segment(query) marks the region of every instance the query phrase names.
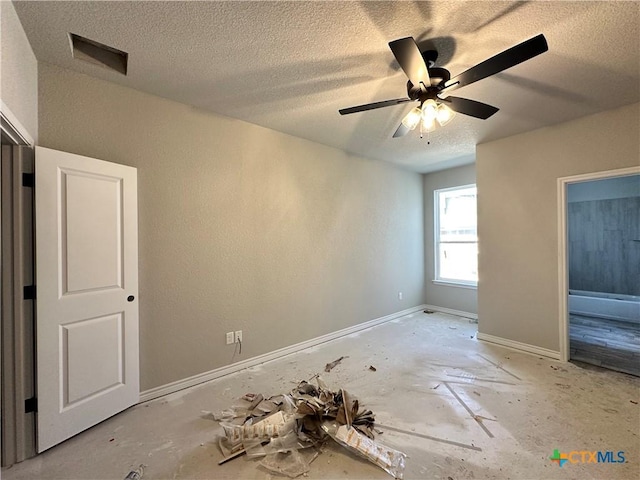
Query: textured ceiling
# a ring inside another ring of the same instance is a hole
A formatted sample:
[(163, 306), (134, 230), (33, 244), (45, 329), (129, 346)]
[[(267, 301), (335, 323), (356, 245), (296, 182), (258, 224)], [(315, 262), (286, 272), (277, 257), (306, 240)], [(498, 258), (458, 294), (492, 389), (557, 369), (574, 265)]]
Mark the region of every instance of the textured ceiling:
[[(389, 161), (421, 173), (473, 162), (476, 144), (640, 101), (640, 2), (480, 2), (456, 1), (422, 2), (93, 2), (14, 2), (37, 59), (217, 113), (332, 146), (365, 157)], [(430, 134), (429, 143), (415, 131), (400, 139), (391, 136), (412, 103), (340, 117), (339, 108), (406, 96), (406, 79), (387, 45), (390, 40), (413, 35), (419, 45), (439, 50), (438, 66), (445, 66), (453, 76), (482, 61), (541, 32), (547, 37), (549, 51), (509, 70), (456, 91), (455, 95), (477, 100), (501, 108), (497, 114), (485, 121), (458, 114), (450, 124)], [(130, 53), (127, 77), (70, 57), (69, 31)]]

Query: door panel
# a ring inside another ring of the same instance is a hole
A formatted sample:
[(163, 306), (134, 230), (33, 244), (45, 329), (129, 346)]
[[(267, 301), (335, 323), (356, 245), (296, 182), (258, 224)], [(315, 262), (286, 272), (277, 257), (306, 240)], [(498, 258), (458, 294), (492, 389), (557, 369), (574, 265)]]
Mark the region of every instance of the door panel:
[[(92, 319), (83, 320), (70, 324), (61, 326), (63, 368), (62, 373), (63, 397), (62, 408), (65, 410), (80, 402), (86, 401), (124, 384), (124, 363), (122, 339), (123, 319), (122, 312)], [(86, 350), (92, 351), (92, 357), (87, 359)]]
[(42, 451), (138, 402), (139, 397), (137, 271), (137, 170), (133, 168), (36, 146), (36, 216), (38, 451)]
[(122, 179), (105, 176), (88, 175), (84, 172), (61, 170), (61, 204), (66, 206), (66, 215), (61, 218), (62, 250), (63, 295), (107, 288), (122, 288), (122, 223)]

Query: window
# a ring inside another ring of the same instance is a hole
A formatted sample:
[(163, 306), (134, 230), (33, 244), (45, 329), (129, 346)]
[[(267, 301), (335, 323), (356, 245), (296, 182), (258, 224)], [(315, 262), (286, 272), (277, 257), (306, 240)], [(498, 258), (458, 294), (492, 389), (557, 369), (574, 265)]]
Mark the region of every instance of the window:
[(471, 286), (477, 286), (477, 254), (478, 250), (477, 233), (477, 190), (475, 185), (468, 185), (459, 187), (436, 190), (434, 194), (435, 236), (435, 281), (439, 282)]

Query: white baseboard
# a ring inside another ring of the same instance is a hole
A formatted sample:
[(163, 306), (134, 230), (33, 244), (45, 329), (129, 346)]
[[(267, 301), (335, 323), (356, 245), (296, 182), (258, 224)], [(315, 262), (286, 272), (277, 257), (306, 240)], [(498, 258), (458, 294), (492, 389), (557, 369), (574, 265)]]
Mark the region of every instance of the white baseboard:
[(478, 315), (473, 313), (457, 310), (447, 308), (433, 305), (425, 305), (425, 309), (431, 310), (456, 316), (461, 317), (467, 318), (475, 320), (478, 320)]
[(421, 305), (398, 312), (343, 329), (283, 348), (245, 360), (167, 384), (144, 391), (140, 393), (140, 403), (147, 401), (225, 376), (232, 373), (273, 360), (277, 359), (296, 352), (366, 329), (385, 323), (409, 314), (424, 310), (427, 306)]
[(498, 345), (515, 350), (523, 352), (546, 357), (558, 360), (561, 360), (561, 356), (559, 351), (555, 351), (540, 347), (508, 339), (487, 334), (478, 331), (477, 336), (478, 340), (480, 340)]

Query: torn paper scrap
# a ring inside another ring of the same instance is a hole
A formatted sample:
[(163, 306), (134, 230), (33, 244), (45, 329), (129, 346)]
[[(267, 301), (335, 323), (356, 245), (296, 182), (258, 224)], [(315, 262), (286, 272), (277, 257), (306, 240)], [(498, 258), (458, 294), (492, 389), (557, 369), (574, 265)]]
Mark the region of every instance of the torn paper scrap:
[(339, 364), (343, 359), (347, 358), (349, 358), (345, 356), (341, 356), (341, 357), (325, 365), (325, 372), (329, 372)]
[(354, 428), (348, 428), (344, 425), (339, 426), (333, 435), (331, 432), (332, 428), (326, 424), (322, 428), (340, 444), (354, 451), (380, 467), (395, 478), (402, 479), (404, 473), (406, 454), (382, 445), (367, 437), (359, 432)]

